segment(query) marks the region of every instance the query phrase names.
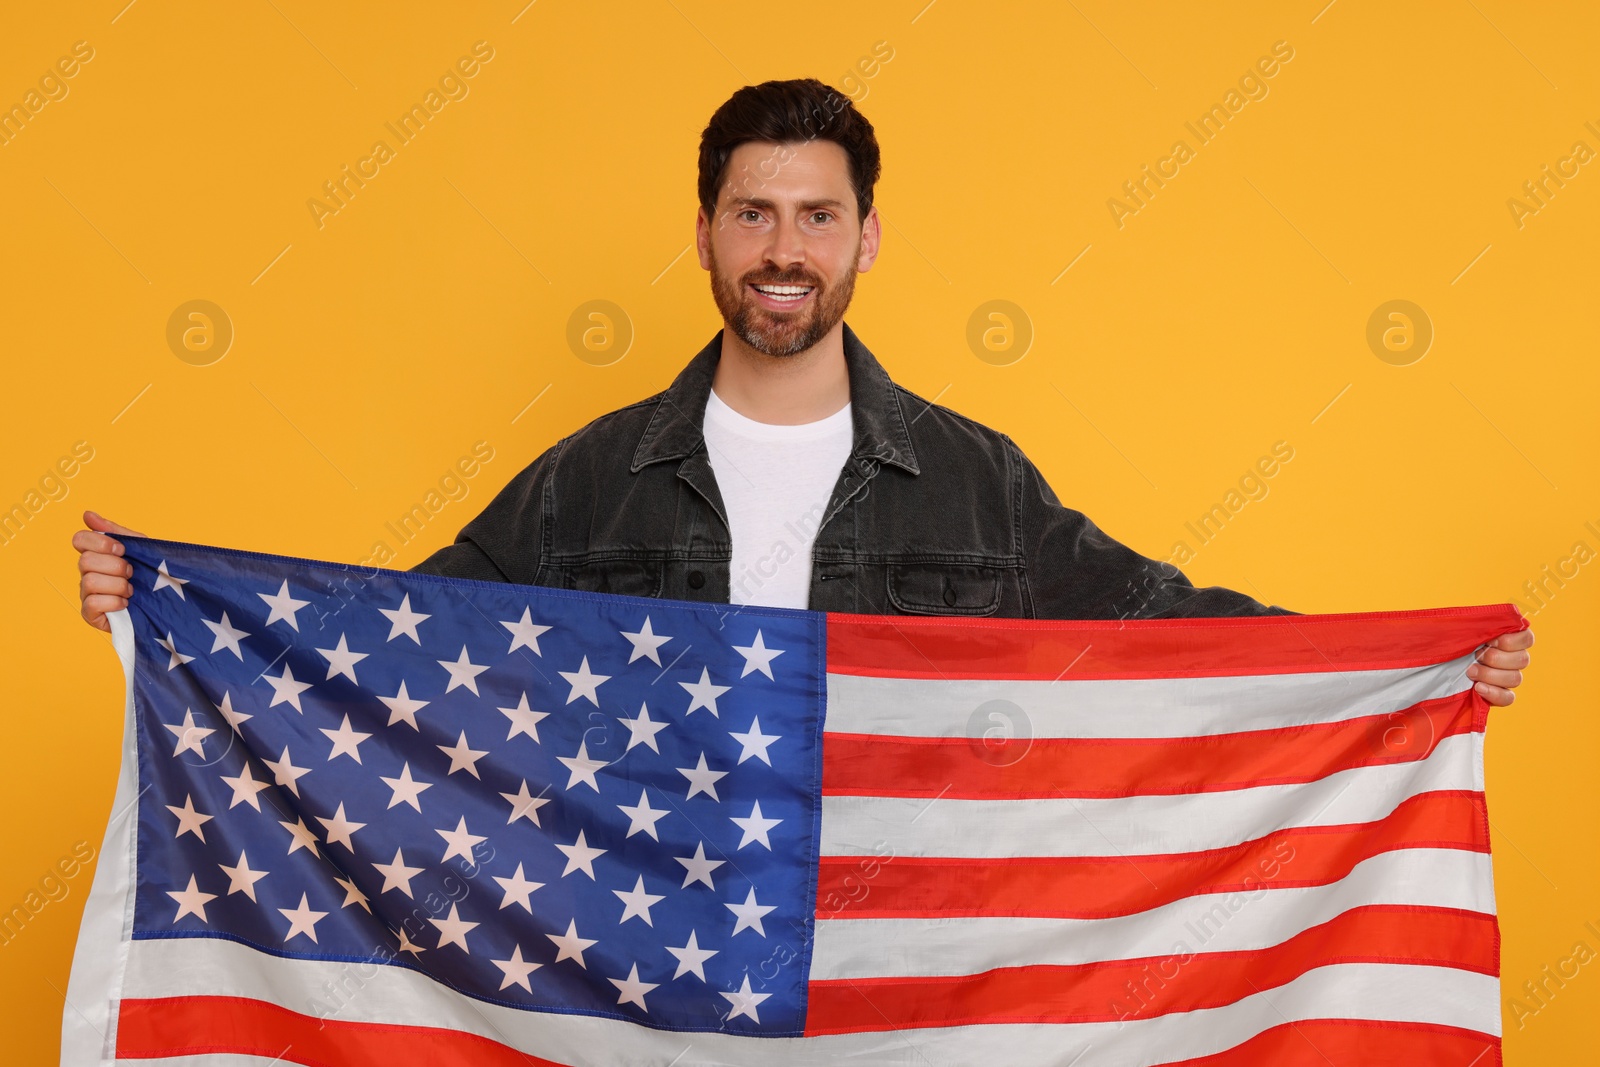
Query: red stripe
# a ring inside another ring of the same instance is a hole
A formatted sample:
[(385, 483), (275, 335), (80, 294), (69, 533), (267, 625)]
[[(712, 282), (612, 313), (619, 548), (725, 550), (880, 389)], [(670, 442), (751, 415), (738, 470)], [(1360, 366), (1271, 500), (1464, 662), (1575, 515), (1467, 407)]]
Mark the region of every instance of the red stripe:
[(1195, 677), (1407, 668), (1435, 664), (1470, 653), (1480, 645), (1529, 625), (1513, 605), (1507, 604), (1414, 611), (1330, 615), (1116, 621), (1078, 621), (828, 614), (827, 669), (833, 673), (912, 678), (1057, 679), (1069, 673), (1073, 679)]
[(211, 1054), (255, 1055), (281, 1062), (322, 1067), (391, 1067), (395, 1064), (427, 1063), (432, 1067), (563, 1067), (554, 1061), (527, 1055), (487, 1038), (448, 1029), (313, 1018), (267, 1002), (241, 997), (197, 996), (153, 999), (126, 999), (121, 1002), (117, 1033), (117, 1056), (132, 1059)]
[(1275, 1026), (1228, 1050), (1209, 1056), (1165, 1063), (1158, 1067), (1259, 1067), (1265, 1063), (1277, 1067), (1323, 1067), (1358, 1064), (1362, 1067), (1502, 1067), (1501, 1039), (1476, 1031), (1433, 1024), (1341, 1019), (1316, 1019)]
[(810, 983), (807, 1035), (960, 1025), (1099, 1022), (1138, 1019), (1223, 1006), (1286, 984), (1316, 968), (1342, 963), (1393, 963), (1444, 966), (1493, 975), (1498, 973), (1498, 928), (1495, 916), (1453, 909), (1370, 905), (1352, 910), (1268, 949), (1249, 951), (1206, 953), (1175, 947), (1175, 955), (1077, 965), (1001, 968), (970, 976), (814, 981)]
[(1192, 895), (1323, 885), (1345, 878), (1357, 863), (1381, 853), (1403, 848), (1448, 848), (1489, 853), (1489, 839), (1482, 793), (1469, 791), (1434, 791), (1407, 799), (1385, 818), (1368, 823), (1286, 829), (1237, 846), (1191, 853), (1105, 858), (1050, 857), (985, 860), (964, 858), (875, 856), (821, 858), (816, 913), (818, 919), (905, 918), (972, 916), (1018, 916), (1104, 918), (1141, 912)]
[(1201, 793), (1258, 786), (1303, 783), (1354, 768), (1416, 761), (1430, 754), (1442, 738), (1484, 729), (1486, 702), (1470, 688), (1450, 696), (1420, 703), (1406, 710), (1337, 722), (1219, 735), (1166, 738), (1038, 738), (992, 746), (981, 738), (936, 738), (834, 733), (824, 735), (823, 794), (964, 799), (1094, 798)]

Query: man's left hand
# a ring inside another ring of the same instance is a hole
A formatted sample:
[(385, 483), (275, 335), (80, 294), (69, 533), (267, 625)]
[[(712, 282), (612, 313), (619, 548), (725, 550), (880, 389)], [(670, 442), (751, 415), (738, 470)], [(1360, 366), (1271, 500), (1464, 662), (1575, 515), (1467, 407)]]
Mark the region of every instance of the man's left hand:
[(1475, 663), (1468, 667), (1466, 675), (1475, 682), (1475, 689), (1491, 706), (1509, 706), (1515, 698), (1514, 688), (1522, 683), (1522, 672), (1529, 664), (1531, 656), (1527, 650), (1534, 644), (1534, 637), (1530, 628), (1501, 636), (1478, 652)]

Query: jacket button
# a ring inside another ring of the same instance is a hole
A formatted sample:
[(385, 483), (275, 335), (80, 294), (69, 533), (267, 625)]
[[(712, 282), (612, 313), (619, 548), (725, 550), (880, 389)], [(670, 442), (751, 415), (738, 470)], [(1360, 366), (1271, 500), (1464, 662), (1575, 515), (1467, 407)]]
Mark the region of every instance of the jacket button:
[(947, 606), (953, 607), (957, 602), (957, 595), (953, 587), (947, 581), (943, 593), (943, 599)]
[(701, 570), (693, 570), (689, 572), (687, 579), (688, 585), (693, 589), (699, 589), (703, 587), (705, 583), (705, 577)]

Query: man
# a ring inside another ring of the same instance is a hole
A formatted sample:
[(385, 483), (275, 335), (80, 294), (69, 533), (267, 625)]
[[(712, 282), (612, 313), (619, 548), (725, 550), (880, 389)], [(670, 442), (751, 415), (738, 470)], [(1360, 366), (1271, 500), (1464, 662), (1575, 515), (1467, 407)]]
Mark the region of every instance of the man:
[[(1291, 614), (1224, 587), (1197, 588), (1174, 567), (1145, 557), (1105, 535), (1085, 515), (1062, 506), (1040, 473), (1008, 437), (898, 387), (843, 319), (858, 274), (871, 269), (880, 248), (880, 221), (872, 199), (881, 164), (873, 128), (849, 100), (811, 78), (742, 88), (720, 107), (701, 136), (696, 244), (725, 326), (663, 392), (598, 418), (552, 446), (519, 474), (447, 545), (413, 569), (427, 573), (655, 597), (866, 613), (1100, 619)], [(132, 533), (88, 511), (78, 534), (84, 617), (97, 626), (132, 593), (114, 534)], [(1500, 637), (1467, 672), (1490, 703), (1509, 705), (1529, 659), (1530, 631)]]

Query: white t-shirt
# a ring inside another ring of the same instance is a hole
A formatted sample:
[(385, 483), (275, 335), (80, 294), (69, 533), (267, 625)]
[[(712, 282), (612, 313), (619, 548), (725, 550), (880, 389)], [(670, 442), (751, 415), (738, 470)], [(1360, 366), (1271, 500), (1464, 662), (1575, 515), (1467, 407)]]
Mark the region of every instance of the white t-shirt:
[(703, 428), (710, 460), (728, 516), (732, 538), (730, 603), (801, 608), (808, 607), (812, 545), (853, 440), (850, 404), (822, 420), (793, 426), (756, 422), (728, 407), (712, 390), (709, 395)]

